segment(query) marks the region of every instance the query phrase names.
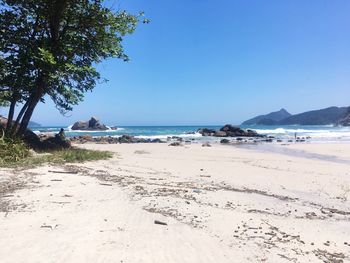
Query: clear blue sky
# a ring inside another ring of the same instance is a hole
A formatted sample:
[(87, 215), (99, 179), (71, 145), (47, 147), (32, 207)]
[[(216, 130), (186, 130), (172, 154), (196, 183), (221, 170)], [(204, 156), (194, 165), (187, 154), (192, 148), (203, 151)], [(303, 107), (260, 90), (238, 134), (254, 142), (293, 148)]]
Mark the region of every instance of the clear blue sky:
[(124, 0), (116, 3), (122, 8), (132, 12), (145, 11), (146, 15), (152, 22), (147, 25), (140, 25), (137, 31), (126, 39), (125, 48), (132, 60), (127, 63), (116, 60), (110, 60), (98, 65), (102, 75), (110, 81), (106, 84), (98, 85), (92, 93), (86, 94), (85, 101), (75, 108), (68, 118), (61, 116), (51, 103), (39, 106), (32, 119), (46, 125), (67, 125), (79, 119), (86, 119), (95, 114), (105, 123), (111, 125), (140, 125), (219, 124), (230, 123), (239, 124), (244, 120), (256, 115), (285, 108), (292, 113), (332, 106), (350, 106), (350, 1), (346, 0), (264, 0)]

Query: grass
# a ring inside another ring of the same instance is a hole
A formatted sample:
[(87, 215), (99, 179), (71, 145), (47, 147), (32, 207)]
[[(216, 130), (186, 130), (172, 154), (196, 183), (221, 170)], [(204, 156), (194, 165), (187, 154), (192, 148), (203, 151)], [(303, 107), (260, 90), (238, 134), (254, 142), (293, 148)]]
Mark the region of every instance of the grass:
[(29, 157), (30, 153), (28, 148), (25, 143), (20, 140), (16, 139), (5, 138), (3, 135), (0, 139), (0, 166), (6, 166), (9, 164), (20, 162), (25, 159)]
[(55, 164), (73, 163), (80, 162), (93, 161), (107, 159), (113, 157), (113, 153), (105, 151), (101, 151), (82, 149), (72, 147), (68, 149), (51, 151), (38, 154), (32, 154), (26, 144), (20, 140), (8, 139), (1, 137), (0, 140), (0, 167), (33, 167), (41, 165), (48, 163)]

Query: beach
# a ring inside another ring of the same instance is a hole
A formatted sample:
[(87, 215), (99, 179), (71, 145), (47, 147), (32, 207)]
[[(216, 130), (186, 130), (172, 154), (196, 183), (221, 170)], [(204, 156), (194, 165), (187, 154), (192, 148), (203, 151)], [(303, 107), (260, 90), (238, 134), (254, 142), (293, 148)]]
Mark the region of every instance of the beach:
[(113, 151), (115, 155), (112, 159), (87, 163), (37, 167), (29, 169), (0, 169), (2, 176), (0, 182), (0, 262), (254, 262), (350, 262), (350, 144), (345, 142), (333, 143), (306, 143), (268, 146), (261, 148), (214, 144), (210, 147), (202, 147), (201, 143), (172, 147), (165, 143), (131, 144), (82, 144), (77, 146), (89, 149)]

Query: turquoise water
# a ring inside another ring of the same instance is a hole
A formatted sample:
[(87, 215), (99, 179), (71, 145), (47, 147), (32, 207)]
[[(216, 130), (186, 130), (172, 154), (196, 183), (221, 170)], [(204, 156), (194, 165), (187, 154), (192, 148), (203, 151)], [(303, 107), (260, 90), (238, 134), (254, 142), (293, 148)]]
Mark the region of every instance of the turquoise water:
[[(165, 139), (169, 136), (178, 136), (186, 138), (199, 138), (203, 136), (195, 132), (200, 128), (220, 129), (223, 125), (217, 126), (212, 126), (204, 125), (202, 126), (120, 126), (117, 130), (97, 131), (73, 131), (68, 127), (57, 126), (45, 127), (32, 127), (33, 131), (38, 133), (41, 132), (57, 133), (61, 128), (65, 129), (67, 137), (71, 137), (84, 135), (99, 136), (120, 136), (125, 134), (135, 136), (141, 138), (156, 138)], [(303, 126), (299, 125), (277, 126), (265, 126), (261, 125), (253, 126), (243, 126), (240, 128), (247, 129), (252, 129), (257, 131), (258, 133), (279, 138), (294, 138), (295, 135), (302, 137), (310, 136), (314, 140), (332, 140), (350, 141), (350, 127), (319, 126)]]

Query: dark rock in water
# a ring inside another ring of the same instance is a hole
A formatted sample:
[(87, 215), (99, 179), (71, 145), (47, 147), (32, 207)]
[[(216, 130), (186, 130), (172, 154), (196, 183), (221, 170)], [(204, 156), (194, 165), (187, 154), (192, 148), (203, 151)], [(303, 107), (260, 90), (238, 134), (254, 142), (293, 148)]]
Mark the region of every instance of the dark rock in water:
[(229, 132), (236, 132), (241, 131), (240, 127), (231, 125), (229, 124), (227, 124), (221, 128), (220, 131)]
[(202, 128), (203, 129), (198, 129), (197, 132), (199, 133), (203, 136), (212, 136), (214, 135), (216, 131), (214, 129)]
[(235, 126), (227, 124), (225, 126), (220, 129), (220, 131), (224, 132), (226, 133), (228, 137), (245, 136), (245, 134), (246, 132), (238, 127), (239, 126)]
[(230, 143), (230, 140), (226, 139), (222, 139), (220, 142), (220, 143), (225, 144), (226, 144)]
[(248, 129), (247, 131), (246, 129), (246, 133), (248, 137), (261, 137), (261, 135), (259, 135), (256, 131)]
[(95, 117), (91, 117), (91, 118), (88, 123), (89, 125), (89, 127), (93, 127), (98, 126), (100, 125), (99, 120)]
[(216, 131), (214, 135), (216, 137), (227, 137), (227, 133), (224, 131)]
[(198, 130), (198, 133), (202, 134), (202, 136), (206, 136), (225, 137), (265, 137), (252, 130), (244, 130), (237, 126), (229, 125), (231, 124), (227, 124), (224, 126), (218, 131), (211, 129), (203, 128)]
[(72, 127), (71, 129), (74, 130), (87, 130), (89, 126), (88, 123), (89, 122), (83, 121), (77, 121), (79, 122), (75, 122)]
[(107, 126), (103, 124), (101, 124), (99, 120), (95, 117), (90, 117), (92, 118), (88, 121), (79, 121), (74, 123), (71, 129), (74, 130), (108, 130)]

